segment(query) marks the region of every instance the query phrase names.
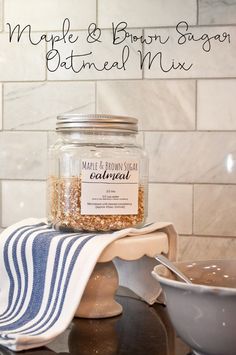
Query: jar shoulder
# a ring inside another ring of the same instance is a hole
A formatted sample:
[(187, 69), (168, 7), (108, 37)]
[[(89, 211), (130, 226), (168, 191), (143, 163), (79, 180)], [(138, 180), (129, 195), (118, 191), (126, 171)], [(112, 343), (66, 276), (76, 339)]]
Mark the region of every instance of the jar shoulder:
[(142, 157), (146, 157), (147, 153), (141, 145), (137, 144), (96, 144), (74, 143), (57, 140), (49, 149), (50, 152), (59, 155), (68, 154), (73, 155), (82, 154), (97, 155), (100, 153), (101, 155), (105, 154), (119, 155), (129, 154), (136, 155)]

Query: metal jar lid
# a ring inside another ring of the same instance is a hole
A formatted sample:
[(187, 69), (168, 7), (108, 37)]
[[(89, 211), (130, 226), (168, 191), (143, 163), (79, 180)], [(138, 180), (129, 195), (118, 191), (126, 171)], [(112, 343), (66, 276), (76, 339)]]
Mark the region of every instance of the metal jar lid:
[(64, 114), (66, 115), (61, 115), (57, 117), (56, 130), (61, 132), (64, 131), (108, 131), (113, 132), (136, 133), (138, 130), (138, 120), (135, 118), (122, 116), (118, 116), (102, 114)]

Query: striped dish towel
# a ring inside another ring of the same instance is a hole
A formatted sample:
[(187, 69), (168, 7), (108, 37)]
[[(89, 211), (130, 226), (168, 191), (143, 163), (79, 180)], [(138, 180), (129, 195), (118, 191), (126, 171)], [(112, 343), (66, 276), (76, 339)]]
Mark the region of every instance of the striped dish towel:
[(18, 351), (42, 346), (53, 340), (68, 327), (75, 313), (89, 278), (98, 259), (105, 247), (115, 240), (123, 237), (152, 232), (169, 225), (155, 223), (139, 229), (131, 228), (107, 234), (81, 233), (64, 233), (56, 231), (41, 220), (27, 219), (4, 230), (0, 236), (0, 344), (12, 350)]

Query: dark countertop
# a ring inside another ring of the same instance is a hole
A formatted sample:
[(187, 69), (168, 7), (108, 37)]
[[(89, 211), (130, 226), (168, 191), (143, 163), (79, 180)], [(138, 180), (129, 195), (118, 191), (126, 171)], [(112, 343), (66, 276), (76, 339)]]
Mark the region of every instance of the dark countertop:
[[(141, 301), (126, 297), (118, 297), (118, 301), (123, 305), (123, 314), (117, 317), (106, 319), (95, 320), (79, 319), (77, 318), (73, 320), (69, 328), (54, 341), (47, 346), (29, 351), (24, 351), (18, 354), (33, 355), (46, 355), (59, 354), (64, 355), (68, 354), (79, 355), (174, 355), (191, 355), (189, 347), (184, 344), (176, 335), (167, 315), (166, 308), (161, 305), (155, 305), (151, 307)], [(0, 347), (0, 355), (4, 355), (17, 354), (13, 352)]]

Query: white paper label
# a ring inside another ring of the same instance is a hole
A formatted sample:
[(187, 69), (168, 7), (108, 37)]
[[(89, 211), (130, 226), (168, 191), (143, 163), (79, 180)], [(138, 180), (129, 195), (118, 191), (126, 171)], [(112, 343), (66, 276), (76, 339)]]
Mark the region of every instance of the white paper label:
[(136, 160), (117, 160), (109, 159), (105, 160), (93, 159), (83, 159), (81, 163), (81, 215), (119, 215), (138, 214), (138, 199), (139, 177), (139, 162)]

